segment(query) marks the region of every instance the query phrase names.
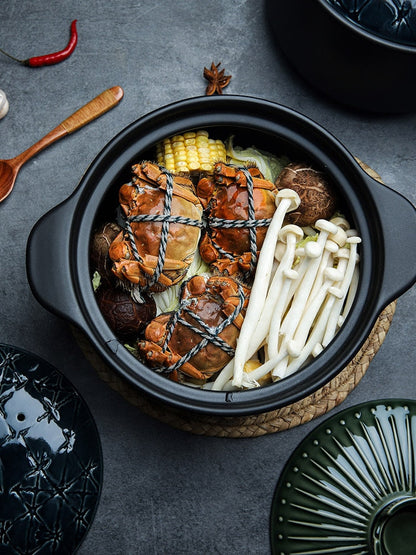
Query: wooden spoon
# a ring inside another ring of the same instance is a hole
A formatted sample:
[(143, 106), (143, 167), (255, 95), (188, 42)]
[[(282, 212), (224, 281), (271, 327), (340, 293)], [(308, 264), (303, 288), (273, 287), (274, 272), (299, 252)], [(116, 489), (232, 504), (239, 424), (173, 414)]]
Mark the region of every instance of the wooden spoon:
[(0, 202), (2, 202), (12, 191), (18, 173), (22, 165), (39, 152), (54, 142), (73, 132), (99, 117), (118, 104), (124, 95), (124, 91), (121, 87), (117, 86), (106, 90), (89, 102), (66, 119), (41, 139), (15, 158), (4, 160), (0, 160)]

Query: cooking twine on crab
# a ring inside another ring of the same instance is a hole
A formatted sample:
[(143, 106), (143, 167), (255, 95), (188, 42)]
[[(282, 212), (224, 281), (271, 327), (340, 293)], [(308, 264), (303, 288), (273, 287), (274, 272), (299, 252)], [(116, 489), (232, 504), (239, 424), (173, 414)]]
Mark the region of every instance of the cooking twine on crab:
[[(184, 298), (179, 307), (173, 314), (168, 324), (166, 337), (162, 349), (164, 352), (168, 349), (168, 345), (173, 333), (175, 326), (179, 323), (183, 325), (191, 330), (203, 339), (198, 343), (175, 363), (167, 368), (159, 368), (155, 369), (157, 372), (169, 374), (179, 369), (187, 362), (201, 351), (209, 342), (220, 348), (230, 356), (234, 356), (235, 350), (226, 342), (219, 335), (226, 327), (232, 324), (243, 308), (245, 297), (242, 286), (237, 283), (238, 295), (238, 303), (234, 310), (225, 320), (215, 327), (210, 327), (194, 312), (188, 308), (189, 300)], [(200, 325), (203, 329), (197, 328), (180, 316), (184, 313), (187, 314)]]
[(170, 223), (176, 223), (198, 227), (203, 227), (202, 221), (182, 216), (172, 216), (171, 211), (173, 192), (173, 174), (161, 167), (162, 173), (166, 175), (166, 187), (163, 214), (145, 214), (130, 216), (126, 216), (125, 223), (129, 238), (130, 243), (135, 259), (139, 262), (144, 262), (138, 251), (136, 245), (133, 231), (131, 225), (132, 222), (161, 222), (162, 224), (159, 246), (158, 261), (153, 274), (146, 286), (141, 288), (139, 292), (135, 290), (135, 297), (138, 302), (144, 302), (142, 295), (153, 285), (158, 281), (163, 269), (165, 261), (168, 236)]
[(244, 279), (249, 279), (255, 269), (257, 262), (257, 245), (256, 228), (270, 226), (271, 218), (255, 219), (254, 187), (252, 175), (246, 168), (237, 168), (245, 175), (247, 190), (247, 202), (248, 210), (247, 219), (239, 219), (233, 220), (209, 216), (209, 213), (202, 221), (182, 216), (172, 215), (172, 199), (174, 188), (174, 175), (166, 169), (159, 166), (160, 171), (166, 176), (166, 188), (164, 202), (163, 214), (146, 214), (126, 215), (124, 225), (127, 232), (132, 253), (137, 262), (143, 263), (143, 258), (138, 251), (133, 230), (131, 224), (137, 222), (162, 222), (156, 266), (151, 276), (147, 278), (146, 284), (135, 288), (132, 292), (134, 299), (138, 302), (143, 302), (143, 295), (157, 283), (164, 269), (169, 230), (169, 224), (180, 224), (193, 226), (204, 229), (211, 237), (211, 242), (220, 254), (233, 261), (234, 255), (228, 252), (219, 245), (214, 240), (210, 233), (214, 228), (227, 229), (249, 229), (249, 247), (250, 265), (248, 270), (243, 273)]
[[(271, 222), (271, 218), (266, 218), (256, 219), (255, 214), (254, 191), (254, 185), (252, 176), (248, 170), (244, 167), (235, 166), (231, 164), (226, 165), (230, 167), (234, 167), (243, 173), (246, 179), (247, 193), (247, 206), (248, 210), (247, 219), (229, 219), (219, 218), (207, 215), (207, 232), (209, 233), (211, 229), (219, 228), (220, 229), (229, 229), (233, 228), (240, 229), (248, 229), (249, 233), (250, 265), (249, 270), (243, 274), (246, 280), (253, 274), (257, 263), (257, 242), (256, 227), (268, 227)], [(224, 249), (213, 239), (212, 235), (210, 235), (211, 242), (215, 249), (222, 255), (232, 260), (235, 256)]]

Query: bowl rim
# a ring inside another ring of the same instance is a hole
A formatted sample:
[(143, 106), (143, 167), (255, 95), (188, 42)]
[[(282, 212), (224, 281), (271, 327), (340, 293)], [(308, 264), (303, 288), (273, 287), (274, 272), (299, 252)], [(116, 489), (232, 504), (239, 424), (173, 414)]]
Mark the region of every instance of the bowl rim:
[(316, 0), (324, 10), (338, 21), (338, 23), (344, 26), (351, 32), (358, 35), (367, 40), (374, 43), (376, 45), (396, 50), (402, 53), (416, 55), (416, 44), (413, 46), (407, 43), (403, 43), (396, 41), (390, 40), (387, 38), (369, 31), (366, 27), (360, 25), (351, 20), (334, 7), (328, 0)]

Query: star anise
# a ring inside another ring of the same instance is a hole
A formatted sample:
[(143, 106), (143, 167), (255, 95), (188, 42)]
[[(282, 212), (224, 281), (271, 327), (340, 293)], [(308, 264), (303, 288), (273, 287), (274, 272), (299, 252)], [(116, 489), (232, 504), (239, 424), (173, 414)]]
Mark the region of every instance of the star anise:
[(225, 70), (223, 69), (219, 70), (221, 62), (216, 65), (212, 62), (210, 69), (204, 67), (203, 76), (209, 83), (206, 89), (206, 95), (221, 94), (223, 89), (228, 85), (231, 79), (232, 75), (225, 75)]

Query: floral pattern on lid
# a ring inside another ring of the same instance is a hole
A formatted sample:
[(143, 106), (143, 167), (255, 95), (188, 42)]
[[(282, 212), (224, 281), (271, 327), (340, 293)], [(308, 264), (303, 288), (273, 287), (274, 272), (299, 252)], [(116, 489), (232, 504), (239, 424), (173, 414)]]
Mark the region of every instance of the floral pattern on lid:
[(11, 346), (0, 344), (0, 552), (26, 554), (73, 553), (77, 549), (92, 523), (100, 495), (103, 470), (101, 446), (97, 430), (88, 407), (67, 379), (50, 364), (36, 356)]
[(327, 0), (327, 2), (336, 8), (345, 16), (353, 22), (356, 23), (367, 30), (385, 39), (396, 42), (416, 46), (416, 0)]

